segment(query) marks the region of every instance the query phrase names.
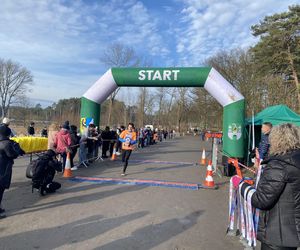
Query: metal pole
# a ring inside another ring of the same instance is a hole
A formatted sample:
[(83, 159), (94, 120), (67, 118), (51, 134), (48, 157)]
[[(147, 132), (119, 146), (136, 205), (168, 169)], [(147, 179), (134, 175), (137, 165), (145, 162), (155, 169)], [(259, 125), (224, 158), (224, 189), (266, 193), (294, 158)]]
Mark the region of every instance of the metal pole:
[(217, 166), (217, 149), (218, 151), (217, 146), (217, 138), (212, 138), (212, 163), (213, 172), (216, 172)]

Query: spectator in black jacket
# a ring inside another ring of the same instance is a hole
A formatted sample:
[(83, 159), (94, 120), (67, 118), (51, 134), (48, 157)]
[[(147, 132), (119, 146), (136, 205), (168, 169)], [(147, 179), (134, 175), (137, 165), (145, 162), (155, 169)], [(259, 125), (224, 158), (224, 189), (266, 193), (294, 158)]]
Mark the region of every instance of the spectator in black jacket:
[(56, 158), (56, 154), (53, 150), (49, 149), (37, 159), (36, 164), (33, 169), (32, 172), (33, 172), (32, 179), (32, 188), (34, 188), (39, 189), (40, 195), (44, 196), (46, 192), (47, 193), (53, 193), (62, 186), (61, 185), (61, 184), (57, 182), (53, 181), (56, 171), (61, 172), (62, 170), (62, 164)]
[(259, 146), (256, 153), (256, 158), (258, 158), (261, 160), (265, 160), (267, 157), (269, 153), (270, 144), (269, 141), (269, 135), (271, 131), (272, 127), (272, 125), (270, 122), (266, 122), (262, 124), (261, 132), (262, 132), (261, 140), (259, 144)]
[(5, 126), (11, 130), (9, 137), (13, 137), (16, 136), (16, 132), (14, 131), (9, 127), (10, 123), (10, 119), (6, 117), (4, 117), (1, 124), (0, 125), (1, 126)]
[[(300, 132), (298, 127), (288, 123), (273, 128), (270, 134), (270, 157), (261, 164), (266, 164), (264, 168), (255, 193), (253, 194), (251, 202), (253, 207), (261, 209), (260, 214), (257, 237), (262, 243), (261, 250), (296, 250), (300, 245)], [(246, 188), (249, 184), (240, 182), (243, 197)]]
[(14, 159), (18, 157), (19, 153), (15, 146), (14, 147), (14, 142), (9, 139), (9, 138), (11, 131), (7, 126), (0, 126), (0, 219), (5, 218), (5, 210), (1, 207), (1, 203), (5, 189), (9, 189), (11, 181), (12, 175), (12, 167), (14, 163)]
[(71, 169), (73, 170), (77, 170), (77, 167), (74, 167), (74, 159), (77, 153), (77, 149), (79, 148), (79, 144), (80, 138), (77, 133), (77, 126), (73, 125), (70, 126), (71, 145), (70, 147), (71, 149), (70, 157), (71, 157), (70, 161), (71, 165)]
[(111, 136), (110, 127), (108, 126), (106, 126), (104, 131), (101, 133), (102, 145), (102, 158), (108, 158), (107, 154), (106, 156), (108, 149), (109, 151), (110, 140), (112, 139)]
[(28, 127), (27, 131), (29, 136), (34, 136), (35, 132), (35, 128), (34, 127), (35, 123), (33, 122), (32, 121)]

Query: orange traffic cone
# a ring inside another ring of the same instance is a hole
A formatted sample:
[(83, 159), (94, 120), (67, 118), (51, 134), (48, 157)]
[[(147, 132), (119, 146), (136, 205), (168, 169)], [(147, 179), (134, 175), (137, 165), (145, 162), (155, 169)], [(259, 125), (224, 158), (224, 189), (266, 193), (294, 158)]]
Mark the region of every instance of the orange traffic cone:
[(204, 148), (202, 154), (201, 163), (202, 165), (206, 165), (206, 157), (205, 150)]
[(215, 186), (215, 184), (213, 178), (212, 163), (213, 162), (209, 161), (207, 168), (205, 183), (204, 181), (203, 186), (211, 188), (214, 188)]
[(117, 159), (116, 150), (116, 142), (113, 148), (113, 151), (111, 159), (113, 161)]
[(65, 162), (65, 167), (63, 175), (63, 177), (69, 178), (67, 177), (72, 177), (71, 165), (70, 158), (70, 152), (68, 152), (67, 155), (66, 164)]

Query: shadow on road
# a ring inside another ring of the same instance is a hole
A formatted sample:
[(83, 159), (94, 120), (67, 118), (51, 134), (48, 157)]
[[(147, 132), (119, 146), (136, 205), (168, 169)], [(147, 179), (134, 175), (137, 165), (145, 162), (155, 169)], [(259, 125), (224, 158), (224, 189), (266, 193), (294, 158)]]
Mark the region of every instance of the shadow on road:
[[(117, 195), (128, 192), (137, 191), (146, 188), (146, 186), (122, 186), (111, 190), (98, 192), (89, 194), (85, 194), (78, 196), (67, 198), (62, 197), (62, 200), (49, 202), (47, 203), (39, 204), (35, 205), (31, 205), (22, 208), (27, 210), (26, 211), (22, 210), (23, 211), (16, 212), (12, 209), (11, 212), (8, 216), (13, 216), (23, 214), (30, 213), (43, 210), (65, 205), (78, 204), (80, 204), (92, 201), (103, 199), (112, 196)], [(100, 186), (99, 184), (95, 184), (95, 186)]]
[[(52, 249), (60, 247), (66, 244), (70, 244), (88, 240), (93, 238), (108, 231), (120, 226), (125, 223), (141, 218), (147, 215), (149, 213), (146, 211), (138, 212), (114, 218), (103, 219), (103, 216), (99, 215), (92, 216), (84, 219), (75, 221), (58, 227), (57, 226), (49, 228), (40, 228), (36, 230), (29, 231), (7, 236), (3, 237), (0, 237), (0, 246), (2, 246), (6, 249)], [(48, 219), (45, 217), (46, 221)]]
[(196, 224), (199, 217), (204, 212), (200, 210), (189, 214), (183, 218), (180, 219), (176, 218), (168, 220), (158, 224), (153, 225), (149, 225), (132, 232), (131, 236), (121, 239), (112, 242), (94, 249), (95, 250), (102, 250), (133, 249), (141, 249), (145, 250), (150, 249), (166, 241), (187, 230)]

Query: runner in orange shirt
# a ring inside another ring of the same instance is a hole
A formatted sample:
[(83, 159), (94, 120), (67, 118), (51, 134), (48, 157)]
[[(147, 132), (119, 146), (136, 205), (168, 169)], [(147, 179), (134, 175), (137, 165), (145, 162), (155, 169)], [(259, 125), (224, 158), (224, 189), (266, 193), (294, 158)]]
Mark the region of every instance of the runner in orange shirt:
[(122, 162), (124, 162), (124, 164), (123, 171), (121, 175), (124, 176), (127, 174), (125, 173), (128, 165), (128, 161), (135, 144), (137, 143), (136, 131), (135, 133), (134, 130), (134, 124), (129, 122), (127, 130), (125, 130), (120, 134), (119, 139), (122, 143)]

